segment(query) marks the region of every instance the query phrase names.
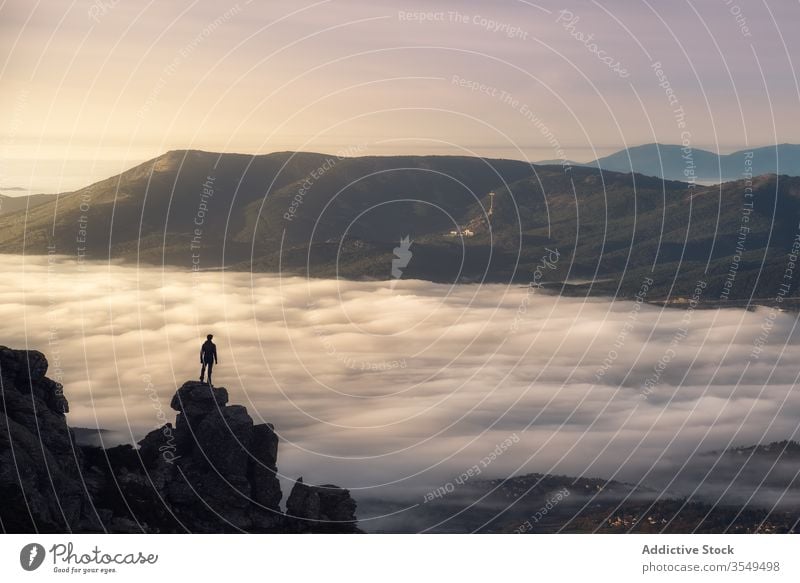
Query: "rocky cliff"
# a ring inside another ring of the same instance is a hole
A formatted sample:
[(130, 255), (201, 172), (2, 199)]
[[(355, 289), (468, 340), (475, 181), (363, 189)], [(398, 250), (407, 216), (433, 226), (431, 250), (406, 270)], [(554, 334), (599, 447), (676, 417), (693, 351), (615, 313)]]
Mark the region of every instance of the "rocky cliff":
[(106, 449), (78, 445), (64, 415), (69, 407), (61, 385), (46, 377), (47, 361), (41, 352), (13, 350), (0, 345), (0, 527), (5, 532), (331, 532), (357, 532), (354, 501), (347, 490), (331, 485), (312, 486), (298, 478), (286, 502), (286, 512), (280, 509), (282, 494), (277, 475), (278, 437), (272, 424), (255, 424), (243, 406), (229, 405), (227, 390), (189, 381), (177, 390), (170, 405), (177, 411), (176, 422), (151, 431), (138, 446), (122, 445)]

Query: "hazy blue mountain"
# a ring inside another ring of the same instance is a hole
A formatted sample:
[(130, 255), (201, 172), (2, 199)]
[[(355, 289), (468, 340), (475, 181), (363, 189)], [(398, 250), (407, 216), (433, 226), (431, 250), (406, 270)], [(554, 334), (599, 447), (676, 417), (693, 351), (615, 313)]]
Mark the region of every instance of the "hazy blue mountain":
[(661, 177), (670, 180), (689, 180), (693, 174), (696, 180), (704, 182), (724, 182), (745, 178), (745, 173), (752, 172), (753, 176), (765, 174), (782, 174), (792, 176), (800, 176), (800, 144), (783, 144), (742, 150), (725, 155), (720, 155), (706, 150), (695, 148), (688, 153), (681, 146), (658, 144), (653, 143), (629, 148), (585, 164), (608, 170), (619, 172), (635, 172), (650, 176)]

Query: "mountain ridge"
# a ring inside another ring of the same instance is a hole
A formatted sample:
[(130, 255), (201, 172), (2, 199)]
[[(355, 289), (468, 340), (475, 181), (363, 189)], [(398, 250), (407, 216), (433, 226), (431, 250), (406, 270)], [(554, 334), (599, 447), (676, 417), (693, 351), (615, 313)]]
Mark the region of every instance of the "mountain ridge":
[[(775, 297), (798, 226), (793, 217), (800, 216), (800, 178), (771, 174), (710, 186), (587, 167), (538, 166), (519, 161), (458, 156), (365, 156), (340, 158), (325, 154), (284, 152), (261, 155), (211, 153), (197, 150), (174, 150), (120, 174), (28, 209), (0, 215), (0, 253), (62, 254), (80, 260), (118, 260), (196, 270), (221, 268), (355, 279), (389, 279), (394, 247), (407, 236), (414, 241), (412, 257), (402, 277), (444, 282), (527, 283), (546, 249), (558, 249), (563, 260), (545, 275), (544, 285), (560, 294), (634, 296), (644, 280), (652, 277), (651, 302), (685, 298), (701, 278), (708, 283), (708, 292), (718, 300), (755, 298), (761, 301)], [(585, 285), (565, 284), (575, 278), (589, 280)]]
[(670, 144), (650, 143), (624, 149), (583, 164), (617, 172), (634, 172), (674, 180), (685, 180), (691, 178), (705, 182), (727, 182), (743, 178), (749, 173), (753, 176), (773, 173), (791, 176), (800, 176), (800, 144), (785, 143), (737, 150), (728, 154), (719, 154), (700, 148), (690, 148), (691, 154), (682, 146)]
[[(680, 158), (683, 146), (656, 142), (623, 148), (585, 163), (573, 160), (550, 159), (533, 161), (509, 158), (490, 158), (496, 160), (519, 162), (536, 166), (584, 166), (625, 173), (633, 172), (672, 180), (686, 180), (682, 166), (675, 172), (663, 173), (662, 162), (670, 163), (675, 157)], [(691, 148), (694, 157), (701, 157), (710, 160), (719, 160), (716, 166), (713, 162), (697, 173), (697, 179), (706, 182), (725, 182), (742, 178), (741, 168), (738, 164), (731, 172), (716, 173), (713, 167), (723, 165), (721, 160), (737, 160), (746, 154), (752, 153), (754, 157), (766, 157), (767, 161), (756, 167), (754, 175), (772, 173), (790, 176), (800, 176), (800, 144), (784, 142), (778, 144), (744, 148), (723, 155), (703, 148)], [(137, 164), (133, 167), (149, 164), (154, 160), (173, 154), (200, 153), (215, 156), (235, 156), (255, 159), (271, 156), (301, 155), (305, 154), (329, 158), (392, 158), (400, 156), (434, 158), (463, 157), (458, 155), (436, 154), (402, 155), (398, 154), (377, 154), (366, 156), (344, 156), (334, 153), (283, 150), (267, 153), (223, 152), (193, 148), (169, 150), (151, 159)], [(0, 193), (0, 199), (29, 199), (70, 194), (119, 175), (115, 175), (92, 183), (81, 188), (54, 193), (45, 193), (17, 196), (11, 196)], [(781, 152), (792, 157), (782, 166), (773, 162), (772, 151), (776, 152), (775, 160), (779, 160)], [(627, 159), (636, 157), (644, 153), (645, 158), (633, 163)], [(6, 213), (0, 205), (0, 214)], [(9, 187), (6, 191), (17, 190)]]

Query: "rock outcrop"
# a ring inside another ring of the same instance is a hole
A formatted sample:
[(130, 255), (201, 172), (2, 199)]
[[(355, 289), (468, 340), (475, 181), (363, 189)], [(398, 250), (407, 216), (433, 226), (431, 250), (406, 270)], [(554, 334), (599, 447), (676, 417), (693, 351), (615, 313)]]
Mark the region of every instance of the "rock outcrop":
[(75, 445), (65, 419), (68, 406), (61, 385), (45, 377), (47, 362), (43, 354), (35, 351), (21, 351), (0, 347), (0, 501), (0, 524), (5, 532), (67, 532), (76, 528), (91, 530), (93, 526), (91, 501), (81, 483), (82, 452)]
[(352, 531), (356, 521), (355, 511), (356, 503), (351, 497), (348, 490), (332, 485), (313, 486), (304, 484), (302, 477), (297, 480), (287, 501), (286, 513), (302, 531), (313, 532), (331, 532)]
[(347, 490), (332, 485), (310, 486), (297, 479), (286, 503), (286, 513), (280, 509), (282, 494), (277, 469), (279, 439), (272, 424), (255, 424), (244, 406), (228, 405), (228, 391), (194, 381), (187, 382), (176, 391), (170, 406), (177, 411), (175, 425), (169, 423), (147, 434), (137, 447), (122, 445), (106, 449), (77, 445), (72, 431), (66, 424), (67, 403), (61, 385), (45, 377), (48, 362), (40, 352), (0, 348), (0, 497), (0, 527), (6, 532), (346, 532), (357, 532), (354, 501)]

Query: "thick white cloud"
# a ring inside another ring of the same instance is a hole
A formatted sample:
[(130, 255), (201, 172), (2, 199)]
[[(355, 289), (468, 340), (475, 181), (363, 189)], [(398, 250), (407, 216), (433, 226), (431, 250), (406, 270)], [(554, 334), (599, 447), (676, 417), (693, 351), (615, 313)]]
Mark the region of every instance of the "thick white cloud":
[[(214, 333), (220, 356), (215, 382), (228, 388), (233, 403), (245, 404), (256, 421), (273, 421), (282, 439), (278, 469), (289, 479), (301, 474), (313, 482), (333, 482), (353, 489), (356, 496), (384, 496), (433, 487), (474, 465), (511, 434), (521, 438), (483, 472), (483, 477), (535, 471), (645, 481), (663, 488), (680, 465), (698, 452), (794, 437), (800, 415), (800, 399), (795, 391), (797, 334), (795, 315), (767, 310), (670, 310), (602, 299), (583, 300), (528, 293), (526, 287), (491, 285), (448, 286), (417, 281), (379, 282), (308, 280), (247, 273), (189, 273), (167, 268), (88, 264), (82, 269), (62, 258), (4, 256), (5, 274), (0, 300), (4, 345), (42, 350), (51, 360), (50, 377), (60, 376), (71, 404), (70, 425), (99, 426), (136, 440), (159, 424), (159, 408), (172, 421), (169, 403), (176, 386), (199, 375), (198, 348), (206, 333)], [(160, 404), (149, 399), (148, 378), (158, 392)], [(766, 342), (757, 359), (751, 355), (759, 337)], [(680, 328), (688, 322), (688, 334), (681, 340)], [(765, 322), (775, 322), (765, 337)]]

